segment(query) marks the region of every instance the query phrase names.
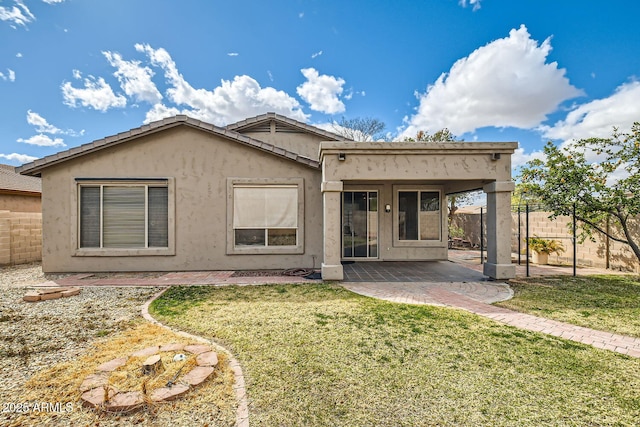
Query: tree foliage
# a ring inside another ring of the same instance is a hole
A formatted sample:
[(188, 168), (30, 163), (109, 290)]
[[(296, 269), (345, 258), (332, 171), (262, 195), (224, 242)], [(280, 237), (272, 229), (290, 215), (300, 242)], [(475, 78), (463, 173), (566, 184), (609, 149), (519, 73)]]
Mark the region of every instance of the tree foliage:
[(432, 134), (421, 130), (417, 132), (415, 137), (405, 137), (404, 142), (458, 142), (463, 141), (454, 136), (448, 128), (444, 128), (439, 130)]
[[(611, 138), (594, 138), (582, 139), (564, 148), (559, 148), (549, 141), (543, 150), (547, 160), (531, 160), (521, 172), (521, 178), (531, 193), (542, 201), (553, 213), (552, 217), (572, 214), (574, 204), (577, 219), (581, 222), (581, 238), (591, 237), (594, 230), (604, 233), (613, 240), (628, 244), (640, 261), (639, 237), (633, 232), (640, 212), (640, 123), (636, 122), (629, 133), (621, 133), (615, 128)], [(614, 233), (607, 225), (608, 218), (621, 233)]]
[(365, 142), (376, 141), (384, 138), (383, 132), (386, 127), (385, 123), (375, 118), (369, 117), (358, 117), (350, 119), (343, 117), (337, 122), (332, 123), (333, 132), (346, 138), (356, 141)]

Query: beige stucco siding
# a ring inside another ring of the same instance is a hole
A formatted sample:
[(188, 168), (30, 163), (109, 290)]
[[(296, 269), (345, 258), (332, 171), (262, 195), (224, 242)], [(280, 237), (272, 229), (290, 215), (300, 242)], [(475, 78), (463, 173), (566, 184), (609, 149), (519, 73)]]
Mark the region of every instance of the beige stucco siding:
[(314, 160), (318, 160), (319, 146), (321, 141), (326, 139), (318, 136), (300, 132), (267, 132), (241, 131), (242, 134), (274, 145), (299, 154), (303, 156)]
[[(180, 126), (141, 138), (45, 169), (42, 174), (44, 238), (43, 247), (43, 268), (45, 272), (122, 271), (147, 271), (211, 270), (310, 267), (319, 265), (322, 258), (322, 201), (320, 192), (321, 180), (320, 171), (243, 145), (237, 142), (184, 126)], [(77, 188), (76, 178), (173, 178), (175, 201), (175, 255), (163, 256), (75, 256), (77, 245), (70, 236), (76, 235), (72, 228), (77, 227), (73, 210), (77, 208), (76, 194)], [(228, 177), (249, 178), (303, 178), (304, 185), (304, 253), (271, 255), (227, 255), (226, 243), (227, 229), (227, 181)]]

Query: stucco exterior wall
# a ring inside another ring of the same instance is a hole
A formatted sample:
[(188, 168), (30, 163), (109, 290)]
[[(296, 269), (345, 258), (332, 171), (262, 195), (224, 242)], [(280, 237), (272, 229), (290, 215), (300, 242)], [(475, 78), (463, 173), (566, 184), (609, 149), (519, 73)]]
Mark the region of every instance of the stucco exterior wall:
[(4, 210), (16, 212), (41, 212), (41, 199), (40, 195), (35, 196), (14, 194), (5, 194), (0, 191), (0, 210)]
[[(399, 181), (395, 182), (381, 181), (366, 182), (362, 181), (347, 181), (344, 185), (344, 191), (378, 191), (378, 250), (379, 260), (388, 261), (421, 260), (447, 260), (446, 214), (441, 216), (440, 228), (445, 237), (440, 241), (400, 243), (393, 240), (396, 235), (396, 226), (397, 204), (394, 198), (394, 194), (399, 189), (442, 190), (441, 186), (430, 185), (423, 181)], [(386, 203), (393, 207), (391, 212), (385, 212)], [(441, 208), (443, 208), (443, 198), (441, 194)]]
[(299, 154), (303, 156), (314, 160), (318, 160), (319, 148), (320, 142), (325, 139), (318, 136), (306, 133), (298, 132), (266, 132), (244, 131), (239, 132), (243, 134)]
[[(230, 269), (253, 269), (307, 267), (319, 267), (322, 257), (322, 199), (319, 191), (321, 184), (320, 171), (189, 127), (181, 126), (147, 136), (45, 169), (42, 174), (44, 223), (43, 268), (44, 272), (221, 270)], [(78, 234), (71, 229), (78, 225), (70, 219), (77, 204), (75, 195), (77, 190), (76, 178), (172, 178), (175, 186), (175, 255), (159, 256), (74, 256), (77, 244), (70, 236)], [(249, 178), (303, 178), (304, 184), (304, 221), (305, 234), (304, 253), (281, 255), (227, 255), (226, 247), (227, 225), (227, 181), (228, 177)]]
[(42, 252), (42, 218), (40, 213), (26, 212), (12, 212), (4, 210), (0, 210), (0, 265), (15, 264), (22, 264), (40, 261)]

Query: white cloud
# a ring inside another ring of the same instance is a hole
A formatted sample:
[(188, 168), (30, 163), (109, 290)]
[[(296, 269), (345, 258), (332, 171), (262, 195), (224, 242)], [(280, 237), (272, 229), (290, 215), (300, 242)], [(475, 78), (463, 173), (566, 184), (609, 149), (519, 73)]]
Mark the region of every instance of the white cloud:
[(528, 162), (535, 159), (545, 160), (545, 154), (541, 151), (535, 151), (531, 153), (525, 153), (523, 148), (517, 148), (511, 157), (512, 169), (516, 169), (524, 165)]
[(473, 7), (473, 11), (480, 9), (481, 5), (480, 6), (481, 0), (459, 0), (459, 4), (463, 7), (467, 7), (467, 3), (471, 6)]
[(58, 4), (63, 2), (66, 0), (41, 0), (45, 3), (50, 4)]
[[(221, 125), (240, 120), (249, 116), (258, 115), (270, 111), (285, 115), (300, 121), (306, 121), (308, 117), (302, 110), (298, 101), (284, 92), (270, 87), (262, 88), (257, 81), (249, 76), (235, 76), (233, 80), (221, 80), (221, 85), (212, 90), (198, 89), (192, 87), (179, 72), (175, 63), (164, 48), (154, 49), (150, 45), (135, 44), (136, 50), (147, 54), (153, 65), (163, 69), (167, 82), (170, 86), (166, 92), (167, 98), (178, 106), (184, 106), (189, 107), (181, 112), (214, 124)], [(177, 109), (157, 105), (149, 112), (149, 116), (158, 117), (158, 113), (174, 114)]]
[(19, 52), (16, 54), (17, 59), (18, 58), (22, 58), (23, 56), (23, 54)]
[(304, 12), (300, 12), (298, 15), (299, 18), (303, 18), (305, 14)]
[(83, 107), (90, 107), (99, 111), (106, 112), (109, 108), (126, 106), (126, 98), (121, 95), (116, 95), (111, 88), (102, 77), (97, 79), (90, 75), (89, 77), (84, 79), (84, 88), (75, 88), (68, 82), (63, 83), (61, 87), (65, 104), (72, 107), (77, 107), (79, 102)]
[(82, 74), (79, 70), (75, 69), (73, 71), (72, 69), (72, 74), (75, 79), (80, 79), (82, 78)]
[(458, 135), (486, 126), (523, 128), (528, 129), (536, 127), (565, 100), (580, 96), (582, 92), (570, 84), (563, 69), (559, 69), (557, 62), (545, 63), (551, 47), (549, 38), (541, 44), (531, 38), (525, 26), (521, 26), (518, 30), (512, 29), (507, 38), (499, 39), (477, 49), (468, 56), (457, 61), (448, 73), (443, 73), (434, 84), (427, 88), (426, 94), (418, 94), (420, 101), (417, 113), (408, 120), (408, 126), (402, 135), (413, 135), (419, 130), (433, 132), (446, 127)]
[(323, 53), (323, 51), (321, 50), (317, 52), (312, 54), (311, 57), (312, 59), (316, 59), (315, 58), (322, 55)]
[(117, 78), (126, 95), (133, 98), (137, 101), (145, 101), (154, 104), (160, 102), (163, 97), (152, 80), (154, 73), (149, 67), (141, 66), (139, 61), (125, 61), (120, 54), (104, 51), (103, 54), (111, 65), (117, 69), (113, 75)]
[(594, 100), (576, 107), (569, 112), (564, 120), (558, 121), (552, 126), (541, 126), (540, 129), (545, 137), (552, 139), (569, 140), (595, 137), (606, 138), (610, 137), (614, 126), (624, 132), (629, 131), (634, 121), (640, 121), (640, 81), (631, 81), (618, 87), (612, 95), (606, 98)]
[(318, 71), (313, 68), (306, 68), (301, 70), (307, 81), (297, 87), (297, 92), (300, 97), (310, 104), (310, 109), (329, 114), (341, 113), (345, 111), (345, 105), (338, 97), (343, 91), (344, 79), (326, 75), (319, 75)]
[(26, 139), (20, 138), (16, 141), (32, 145), (41, 146), (52, 147), (59, 146), (63, 147), (66, 146), (61, 138), (57, 138), (53, 139), (46, 135), (42, 134), (38, 134)]
[(230, 52), (226, 54), (229, 55), (227, 56), (234, 57), (239, 56), (239, 53), (235, 52)]
[(12, 153), (10, 154), (0, 154), (0, 158), (3, 158), (12, 161), (14, 161), (18, 162), (22, 164), (31, 162), (37, 159), (37, 157), (32, 156), (24, 154)]
[(53, 125), (49, 124), (47, 120), (38, 114), (28, 109), (27, 116), (27, 122), (31, 125), (35, 126), (37, 132), (43, 133), (58, 134), (62, 133), (62, 130)]
[(59, 134), (74, 136), (79, 136), (84, 134), (84, 130), (77, 132), (71, 129), (63, 130), (51, 124), (43, 117), (39, 114), (28, 109), (27, 116), (27, 122), (31, 125), (36, 126), (36, 131), (40, 133)]
[(15, 5), (11, 8), (0, 6), (0, 20), (10, 22), (8, 23), (16, 24), (11, 26), (15, 27), (15, 25), (24, 26), (36, 19), (35, 17), (21, 0), (14, 0)]
[(168, 107), (163, 104), (159, 103), (153, 106), (152, 109), (147, 112), (145, 118), (144, 123), (148, 123), (160, 120), (164, 118), (174, 116), (180, 114), (187, 114), (188, 116), (189, 111), (181, 111), (177, 108), (173, 107)]
[(0, 72), (0, 78), (5, 81), (7, 81), (14, 82), (16, 78), (15, 72), (11, 69), (7, 69), (7, 74)]

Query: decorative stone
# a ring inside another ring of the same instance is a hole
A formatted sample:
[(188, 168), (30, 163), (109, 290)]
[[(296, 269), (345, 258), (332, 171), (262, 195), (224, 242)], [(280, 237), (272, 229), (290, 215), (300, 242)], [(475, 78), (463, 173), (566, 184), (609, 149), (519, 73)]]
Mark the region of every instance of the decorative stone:
[(94, 374), (87, 376), (80, 386), (80, 391), (83, 392), (96, 388), (101, 388), (108, 384), (108, 372), (99, 372)]
[(193, 345), (189, 345), (184, 347), (184, 350), (196, 355), (206, 352), (207, 352), (211, 351), (211, 347), (207, 345), (203, 345), (195, 344)]
[(100, 365), (96, 368), (97, 371), (108, 372), (112, 372), (116, 370), (118, 368), (125, 365), (128, 359), (128, 358), (124, 357), (122, 358), (118, 358), (104, 363)]
[(40, 296), (40, 300), (42, 301), (49, 300), (58, 299), (62, 297), (62, 293), (61, 292), (57, 292), (55, 293), (49, 293), (41, 294)]
[[(105, 389), (102, 387), (98, 387), (85, 392), (81, 396), (84, 406), (92, 406), (94, 407), (103, 405), (105, 401)], [(116, 396), (117, 391), (113, 389), (108, 389), (108, 399), (111, 399), (115, 394)]]
[(197, 366), (181, 378), (181, 381), (189, 384), (192, 386), (197, 386), (203, 382), (213, 373), (214, 369), (213, 367), (205, 367)]
[(172, 400), (184, 394), (189, 391), (190, 387), (188, 385), (180, 384), (176, 384), (170, 387), (164, 387), (154, 390), (150, 395), (151, 400), (155, 402)]
[(142, 371), (144, 375), (155, 375), (165, 371), (160, 355), (156, 354), (147, 358), (143, 363), (142, 367)]
[(34, 291), (29, 291), (23, 296), (23, 300), (27, 302), (35, 302), (40, 301), (40, 295), (38, 292)]
[(160, 346), (160, 352), (183, 351), (182, 350), (184, 349), (185, 345), (186, 344), (170, 343), (168, 344), (164, 344)]
[(135, 352), (131, 354), (131, 357), (146, 357), (157, 354), (159, 351), (159, 346), (155, 346), (151, 347), (148, 347), (144, 349)]
[(106, 405), (106, 410), (116, 412), (127, 412), (138, 408), (144, 404), (144, 395), (139, 391), (131, 391), (133, 392), (119, 393), (110, 398)]
[(218, 364), (218, 360), (217, 353), (213, 351), (203, 353), (199, 354), (196, 358), (196, 362), (198, 366), (215, 366)]
[(62, 287), (49, 287), (47, 288), (37, 288), (36, 290), (40, 295), (55, 293), (60, 293), (69, 289), (70, 288)]
[(63, 298), (68, 297), (79, 295), (81, 290), (79, 289), (81, 288), (69, 288), (68, 290), (64, 291), (61, 292)]

